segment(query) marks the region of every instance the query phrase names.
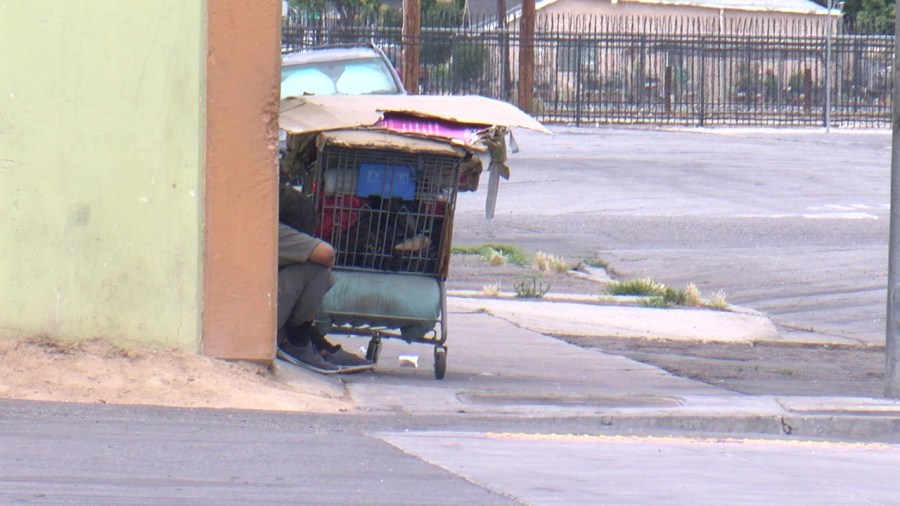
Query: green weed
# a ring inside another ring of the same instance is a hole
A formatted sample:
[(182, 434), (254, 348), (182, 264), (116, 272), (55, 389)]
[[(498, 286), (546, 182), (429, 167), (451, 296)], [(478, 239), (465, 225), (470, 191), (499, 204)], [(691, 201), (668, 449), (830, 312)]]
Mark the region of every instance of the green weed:
[(484, 243), (484, 244), (473, 246), (453, 246), (451, 249), (451, 254), (479, 255), (487, 262), (490, 256), (494, 256), (498, 253), (503, 255), (508, 263), (519, 266), (523, 266), (528, 265), (529, 261), (528, 256), (525, 252), (516, 246), (512, 245), (495, 243)]
[(663, 308), (672, 306), (662, 297), (658, 296), (654, 296), (642, 300), (640, 303), (642, 306), (656, 308)]
[(621, 281), (612, 281), (607, 284), (605, 290), (607, 294), (612, 295), (649, 296), (657, 296), (661, 297), (665, 294), (666, 286), (661, 283), (653, 281), (649, 278), (638, 278), (636, 279)]
[(606, 260), (601, 258), (595, 258), (591, 259), (582, 259), (580, 263), (589, 267), (607, 269), (610, 263)]
[(518, 280), (514, 286), (515, 296), (518, 298), (540, 298), (547, 294), (551, 286), (547, 285), (545, 286), (542, 281), (539, 280), (537, 276), (529, 276)]
[(631, 280), (609, 282), (606, 287), (606, 293), (610, 295), (623, 295), (648, 297), (640, 303), (646, 306), (653, 307), (692, 306), (696, 307), (704, 305), (700, 291), (693, 283), (689, 283), (685, 289), (677, 289), (647, 278), (639, 278)]
[(481, 254), (481, 251), (479, 250), (479, 246), (461, 246), (455, 245), (451, 247), (451, 254), (466, 255), (474, 255)]

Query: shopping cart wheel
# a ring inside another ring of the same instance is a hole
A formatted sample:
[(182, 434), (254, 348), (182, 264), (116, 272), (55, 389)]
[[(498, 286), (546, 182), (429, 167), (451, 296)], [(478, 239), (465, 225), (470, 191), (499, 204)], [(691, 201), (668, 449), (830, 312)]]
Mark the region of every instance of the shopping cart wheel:
[(377, 363), (380, 354), (381, 348), (382, 343), (380, 337), (376, 336), (371, 338), (367, 347), (366, 352), (366, 359), (371, 361)]
[(443, 379), (446, 373), (447, 359), (447, 347), (438, 345), (434, 349), (434, 370), (435, 378), (439, 380)]

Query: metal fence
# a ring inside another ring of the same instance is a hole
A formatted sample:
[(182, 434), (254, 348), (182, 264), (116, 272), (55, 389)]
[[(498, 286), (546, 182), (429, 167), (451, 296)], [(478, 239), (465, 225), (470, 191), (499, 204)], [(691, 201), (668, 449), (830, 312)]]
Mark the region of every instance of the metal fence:
[[(824, 125), (827, 119), (831, 126), (889, 126), (891, 117), (891, 66), (894, 50), (893, 37), (844, 34), (840, 27), (809, 22), (748, 19), (706, 20), (672, 18), (635, 19), (558, 16), (538, 16), (534, 40), (534, 95), (531, 114), (546, 123), (591, 124), (609, 123), (793, 125)], [(503, 28), (487, 21), (451, 27), (425, 21), (419, 41), (421, 73), (419, 94), (476, 94), (516, 103), (520, 37), (516, 27)], [(292, 16), (283, 26), (283, 46), (286, 51), (312, 46), (372, 40), (384, 49), (398, 67), (402, 65), (401, 27), (370, 18), (355, 23), (323, 16)]]

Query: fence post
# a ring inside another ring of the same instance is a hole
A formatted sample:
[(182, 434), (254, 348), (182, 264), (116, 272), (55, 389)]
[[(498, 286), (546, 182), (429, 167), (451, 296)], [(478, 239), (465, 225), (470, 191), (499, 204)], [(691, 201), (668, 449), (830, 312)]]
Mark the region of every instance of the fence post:
[(810, 68), (806, 68), (804, 72), (804, 79), (803, 83), (804, 89), (804, 109), (807, 114), (811, 114), (812, 106), (812, 74)]
[(455, 95), (458, 94), (458, 87), (455, 72), (455, 67), (453, 59), (453, 55), (457, 54), (456, 49), (457, 34), (454, 33), (449, 35), (450, 57), (450, 62), (446, 75), (447, 82), (445, 88), (445, 89), (449, 89), (451, 95)]
[(705, 103), (706, 67), (706, 61), (707, 45), (705, 37), (701, 37), (700, 40), (701, 44), (700, 49), (701, 53), (700, 64), (700, 103), (699, 126), (703, 127), (705, 123)]
[(582, 43), (581, 45), (580, 35), (575, 39), (576, 49), (576, 56), (575, 61), (576, 69), (575, 80), (576, 78), (575, 97), (576, 104), (575, 119), (576, 128), (581, 126), (582, 104), (582, 93), (583, 89), (582, 82), (583, 77), (581, 61), (582, 51)]
[(665, 98), (664, 96), (665, 110), (667, 115), (671, 116), (673, 104), (673, 69), (671, 65), (667, 65), (665, 69), (664, 88)]
[(832, 69), (832, 39), (833, 25), (832, 12), (834, 0), (828, 0), (827, 4), (828, 12), (828, 17), (826, 27), (826, 38), (825, 73), (825, 100), (824, 123), (826, 132), (830, 132), (831, 122)]

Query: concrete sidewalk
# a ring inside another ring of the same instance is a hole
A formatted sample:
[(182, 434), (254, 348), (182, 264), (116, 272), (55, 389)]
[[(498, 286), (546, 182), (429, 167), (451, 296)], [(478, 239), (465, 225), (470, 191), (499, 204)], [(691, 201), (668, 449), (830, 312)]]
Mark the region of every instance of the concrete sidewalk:
[[(654, 366), (572, 345), (547, 335), (605, 335), (727, 341), (778, 340), (777, 331), (764, 316), (751, 312), (657, 309), (565, 302), (486, 299), (449, 297), (448, 367), (445, 379), (437, 382), (433, 375), (432, 346), (419, 343), (410, 344), (394, 339), (385, 339), (379, 362), (373, 373), (325, 377), (281, 363), (278, 370), (288, 381), (334, 393), (344, 388), (359, 411), (414, 415), (536, 417), (594, 417), (605, 430), (617, 432), (693, 432), (892, 441), (900, 441), (900, 402), (886, 399), (817, 397), (749, 396), (672, 375)], [(369, 339), (358, 337), (334, 337), (351, 351), (362, 351)], [(400, 360), (401, 355), (418, 357), (418, 368)]]

